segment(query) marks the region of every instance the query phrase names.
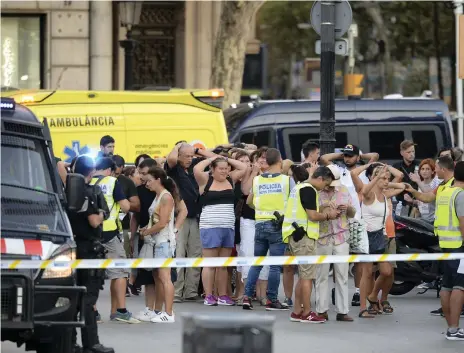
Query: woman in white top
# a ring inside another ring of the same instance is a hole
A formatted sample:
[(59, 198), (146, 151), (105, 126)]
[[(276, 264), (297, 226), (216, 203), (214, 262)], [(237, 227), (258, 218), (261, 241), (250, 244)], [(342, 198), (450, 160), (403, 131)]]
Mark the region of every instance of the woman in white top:
[[(174, 218), (175, 200), (179, 200), (179, 195), (175, 183), (172, 179), (167, 177), (166, 172), (162, 169), (158, 167), (152, 167), (149, 171), (146, 177), (146, 187), (157, 195), (149, 209), (150, 218), (150, 222), (148, 226), (140, 231), (140, 235), (144, 237), (151, 237), (154, 242), (154, 258), (170, 258), (174, 257), (175, 247)], [(171, 279), (171, 268), (159, 268), (154, 275), (158, 281), (162, 284), (164, 291), (164, 295), (165, 311), (153, 317), (151, 321), (157, 323), (171, 323), (175, 321), (173, 312), (174, 286)]]
[[(369, 237), (369, 254), (383, 254), (386, 252), (388, 243), (385, 228), (385, 224), (386, 218), (390, 211), (387, 200), (392, 197), (397, 195), (404, 191), (405, 187), (404, 183), (398, 183), (390, 182), (392, 175), (395, 177), (394, 181), (400, 181), (404, 175), (395, 168), (379, 163), (361, 166), (351, 171), (352, 178), (357, 190), (361, 192), (362, 201), (361, 206), (361, 212), (366, 225)], [(373, 318), (376, 314), (380, 312), (380, 307), (377, 297), (373, 297), (374, 291), (373, 263), (362, 263), (362, 275), (360, 289), (360, 318)], [(391, 263), (383, 262), (379, 264), (380, 275), (375, 288), (386, 288), (388, 284), (387, 281), (393, 282), (393, 268)], [(358, 176), (365, 170), (369, 180), (369, 184), (364, 184)], [(371, 304), (371, 308), (367, 309), (366, 304), (366, 299)]]

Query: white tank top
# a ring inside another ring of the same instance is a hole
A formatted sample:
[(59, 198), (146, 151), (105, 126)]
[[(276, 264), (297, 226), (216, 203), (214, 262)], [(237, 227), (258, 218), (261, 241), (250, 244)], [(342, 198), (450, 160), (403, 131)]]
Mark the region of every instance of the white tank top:
[[(164, 228), (157, 233), (152, 236), (155, 238), (156, 245), (170, 241), (174, 238), (175, 240), (174, 225), (174, 211), (175, 207), (174, 206), (170, 216), (169, 221), (165, 228)], [(159, 221), (159, 213), (160, 201), (165, 194), (170, 194), (168, 190), (163, 190), (163, 192), (155, 198), (152, 204), (149, 209), (150, 219), (151, 226), (155, 224)]]
[(386, 209), (388, 205), (385, 195), (384, 198), (384, 202), (377, 201), (377, 197), (376, 195), (373, 203), (367, 206), (363, 201), (361, 205), (362, 216), (365, 222), (367, 227), (367, 231), (371, 232), (376, 231), (383, 228), (385, 231), (385, 224), (386, 216), (390, 210)]

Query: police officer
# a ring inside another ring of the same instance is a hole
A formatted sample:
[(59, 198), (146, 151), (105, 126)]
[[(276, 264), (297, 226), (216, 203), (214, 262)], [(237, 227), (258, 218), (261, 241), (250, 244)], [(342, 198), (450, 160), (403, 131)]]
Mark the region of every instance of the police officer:
[[(86, 201), (82, 209), (78, 212), (68, 212), (77, 247), (77, 259), (93, 259), (104, 258), (104, 249), (101, 244), (102, 224), (106, 216), (109, 212), (106, 202), (99, 188), (89, 185), (93, 174), (95, 171), (95, 166), (92, 158), (85, 156), (81, 156), (76, 160), (74, 168), (75, 173), (83, 175), (86, 181)], [(94, 307), (98, 299), (99, 292), (102, 287), (104, 279), (104, 274), (101, 270), (89, 269), (83, 269), (77, 271), (77, 279), (78, 285), (87, 287), (84, 306), (80, 310), (85, 319), (85, 326), (81, 330), (83, 350), (79, 346), (75, 345), (75, 352), (92, 353), (114, 353), (114, 349), (103, 346), (99, 341), (96, 314)], [(76, 340), (76, 332), (74, 329), (74, 340)]]
[[(282, 160), (280, 152), (277, 149), (271, 148), (266, 151), (266, 161), (269, 167), (264, 173), (254, 178), (252, 190), (249, 195), (247, 200), (247, 204), (255, 209), (255, 256), (266, 256), (269, 250), (270, 256), (283, 256), (285, 251), (285, 245), (282, 240), (282, 223), (287, 201), (290, 191), (294, 185), (293, 179), (291, 179), (287, 176), (282, 174)], [(277, 265), (271, 265), (268, 279), (267, 298), (266, 310), (288, 310), (288, 307), (282, 305), (277, 298), (280, 281), (281, 266)], [(252, 310), (251, 298), (255, 292), (256, 285), (262, 266), (253, 266), (249, 272), (245, 290), (245, 295), (243, 301), (243, 309), (248, 310)], [(278, 212), (280, 219), (275, 219)]]

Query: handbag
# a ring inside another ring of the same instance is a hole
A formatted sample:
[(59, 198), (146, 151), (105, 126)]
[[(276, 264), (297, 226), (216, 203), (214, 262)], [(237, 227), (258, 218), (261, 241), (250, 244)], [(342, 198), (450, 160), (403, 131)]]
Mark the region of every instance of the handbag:
[(355, 254), (369, 254), (369, 241), (365, 223), (362, 219), (360, 220), (354, 218), (349, 220), (349, 240), (348, 240), (350, 247), (350, 253)]
[(385, 234), (385, 225), (387, 206), (387, 200), (384, 195), (384, 203), (385, 207), (384, 211), (384, 215), (381, 229), (374, 231), (368, 231), (369, 247), (369, 254), (381, 254), (385, 252), (387, 245), (387, 238)]

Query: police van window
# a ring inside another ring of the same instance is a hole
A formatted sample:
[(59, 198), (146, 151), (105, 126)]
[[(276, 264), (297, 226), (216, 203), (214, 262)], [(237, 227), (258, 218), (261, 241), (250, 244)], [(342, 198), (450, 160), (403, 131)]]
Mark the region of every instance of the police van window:
[[(319, 141), (319, 133), (302, 133), (300, 134), (289, 134), (288, 139), (290, 147), (291, 157), (293, 161), (299, 161), (301, 157), (301, 150), (302, 146), (306, 141), (311, 140)], [(335, 148), (341, 148), (345, 147), (348, 143), (348, 137), (346, 132), (336, 132), (336, 144)]]
[(39, 142), (24, 138), (2, 134), (1, 148), (2, 152), (2, 161), (1, 166), (2, 184), (7, 184), (27, 187), (47, 191), (53, 191), (51, 182), (45, 159), (43, 149)]
[(249, 144), (253, 144), (259, 147), (264, 146), (273, 147), (271, 146), (270, 145), (270, 132), (269, 130), (265, 130), (263, 131), (259, 131), (255, 132), (245, 133), (240, 136), (240, 142), (241, 142)]
[(427, 130), (423, 131), (416, 130), (412, 132), (412, 140), (417, 144), (416, 151), (416, 159), (422, 159), (429, 158), (437, 155), (438, 151), (437, 142), (438, 140), (435, 131)]
[(401, 143), (405, 138), (404, 131), (369, 131), (369, 144), (370, 148), (369, 151), (373, 151), (379, 154), (383, 160), (386, 159), (388, 160), (393, 159), (399, 159), (399, 147)]

